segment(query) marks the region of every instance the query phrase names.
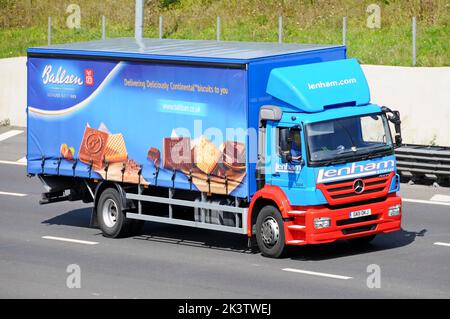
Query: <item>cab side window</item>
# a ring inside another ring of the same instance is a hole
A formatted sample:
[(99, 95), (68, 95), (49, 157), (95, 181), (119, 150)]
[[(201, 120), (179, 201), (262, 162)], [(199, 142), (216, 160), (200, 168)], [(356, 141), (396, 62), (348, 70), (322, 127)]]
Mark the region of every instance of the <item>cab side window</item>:
[[(300, 129), (296, 128), (280, 128), (277, 130), (278, 138), (277, 136), (278, 142), (278, 149), (279, 155), (288, 161), (297, 161), (301, 160), (302, 155), (301, 144), (301, 138)], [(288, 143), (291, 144), (289, 148), (286, 147)]]
[(301, 139), (300, 130), (298, 129), (292, 129), (291, 132), (291, 136), (292, 140), (291, 145), (291, 152), (292, 160), (300, 160), (302, 155), (301, 148)]

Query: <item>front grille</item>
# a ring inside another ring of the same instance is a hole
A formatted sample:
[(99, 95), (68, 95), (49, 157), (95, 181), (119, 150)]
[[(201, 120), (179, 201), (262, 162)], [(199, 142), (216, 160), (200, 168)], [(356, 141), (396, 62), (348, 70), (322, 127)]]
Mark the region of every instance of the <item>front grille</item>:
[(355, 194), (354, 192), (342, 194), (335, 195), (331, 195), (332, 198), (335, 199), (345, 198), (347, 197), (360, 195), (365, 194), (369, 194), (379, 192), (383, 190), (384, 188), (385, 187), (380, 187), (378, 188), (370, 189), (360, 194)]
[(352, 224), (363, 222), (370, 221), (378, 219), (378, 215), (368, 215), (370, 216), (366, 216), (355, 218), (353, 218), (341, 220), (336, 221), (336, 225), (338, 226), (342, 226)]
[(384, 182), (384, 180), (377, 180), (379, 181), (374, 181), (366, 183), (366, 186), (370, 186), (374, 185), (383, 184)]
[(376, 224), (372, 224), (374, 225), (370, 225), (355, 227), (342, 230), (342, 233), (345, 235), (353, 234), (362, 232), (374, 230), (376, 228)]
[(356, 179), (322, 184), (317, 186), (322, 192), (330, 205), (342, 204), (350, 202), (360, 201), (378, 197), (386, 196), (393, 173), (385, 174), (374, 176), (360, 178), (364, 183), (364, 190), (360, 193), (356, 193), (353, 186)]
[(326, 207), (331, 210), (338, 210), (356, 206), (368, 205), (382, 202), (386, 200), (386, 197), (375, 197), (377, 198), (372, 198), (367, 200), (359, 201), (352, 201), (347, 203), (336, 205), (331, 205), (327, 204)]

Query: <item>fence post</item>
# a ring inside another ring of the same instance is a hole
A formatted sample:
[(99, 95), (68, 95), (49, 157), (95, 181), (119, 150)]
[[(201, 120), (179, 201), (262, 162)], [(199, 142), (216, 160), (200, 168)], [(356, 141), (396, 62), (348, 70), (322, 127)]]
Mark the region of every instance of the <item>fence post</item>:
[(143, 9), (144, 5), (143, 0), (136, 0), (135, 3), (135, 39), (142, 39), (143, 17)]
[(282, 24), (282, 16), (279, 16), (278, 23), (278, 43), (281, 44), (282, 42), (282, 38), (283, 34), (282, 33), (283, 29)]
[(345, 47), (346, 43), (346, 37), (347, 25), (347, 21), (345, 16), (343, 17), (342, 32), (342, 43)]
[(102, 19), (102, 40), (106, 40), (106, 18), (103, 14)]
[(162, 39), (163, 37), (163, 16), (159, 16), (159, 39)]
[(48, 43), (49, 47), (51, 45), (52, 35), (52, 19), (50, 15), (48, 18)]
[(416, 26), (416, 17), (413, 17), (412, 20), (412, 65), (415, 66), (416, 66), (416, 35), (417, 31)]
[(220, 27), (221, 29), (220, 20), (220, 16), (217, 16), (216, 27), (216, 33), (218, 43), (220, 40), (220, 30), (221, 32)]

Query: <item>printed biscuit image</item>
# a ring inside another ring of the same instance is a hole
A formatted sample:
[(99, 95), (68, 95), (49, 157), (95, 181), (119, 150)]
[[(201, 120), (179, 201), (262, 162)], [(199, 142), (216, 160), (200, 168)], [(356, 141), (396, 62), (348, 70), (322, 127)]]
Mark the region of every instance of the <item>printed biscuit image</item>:
[(192, 167), (192, 163), (191, 148), (190, 138), (182, 137), (170, 137), (168, 138), (164, 138), (163, 143), (163, 168), (171, 170), (188, 170)]
[[(198, 190), (202, 192), (220, 194), (224, 194), (228, 195), (239, 186), (242, 182), (246, 174), (245, 170), (238, 172), (234, 170), (227, 168), (219, 168), (214, 171), (214, 174), (210, 175), (208, 180), (208, 175), (196, 167), (192, 168), (192, 181)], [(183, 171), (184, 174), (189, 175), (189, 171)], [(227, 178), (225, 181), (225, 175)]]
[(245, 166), (246, 152), (244, 143), (232, 141), (226, 141), (218, 149), (206, 136), (201, 136), (192, 142), (190, 138), (177, 136), (167, 137), (163, 139), (163, 149), (161, 153), (157, 148), (151, 147), (147, 153), (147, 159), (155, 164), (155, 167), (159, 167), (161, 155), (162, 157), (162, 168), (169, 170), (175, 170), (179, 171), (185, 175), (192, 177), (191, 182), (199, 191), (203, 192), (228, 195), (236, 189), (242, 182), (246, 174)]
[(160, 165), (160, 152), (157, 148), (153, 147), (151, 147), (148, 152), (147, 157), (148, 160), (152, 162), (153, 162), (155, 167), (159, 167)]
[(109, 134), (89, 127), (86, 127), (80, 147), (79, 154), (78, 156), (81, 162), (90, 165), (92, 161), (93, 169), (99, 170), (103, 168), (103, 162), (107, 144)]
[(225, 168), (229, 168), (238, 171), (245, 170), (246, 157), (245, 146), (243, 143), (234, 141), (227, 141), (222, 144), (220, 148), (223, 155), (222, 158), (222, 163)]
[[(133, 160), (127, 160), (125, 164), (125, 169), (123, 173), (123, 180), (124, 182), (135, 183), (139, 183), (139, 174), (140, 166)], [(141, 183), (145, 184), (147, 183), (143, 182), (143, 178), (141, 176)]]
[(119, 181), (123, 182), (128, 183), (147, 185), (149, 184), (143, 176), (139, 176), (140, 166), (136, 161), (129, 159), (123, 162), (118, 162), (109, 164), (107, 173), (104, 169), (96, 171), (103, 178), (108, 180)]
[[(140, 183), (144, 185), (150, 184), (139, 174), (141, 167), (136, 161), (129, 159), (124, 137), (121, 133), (115, 134), (111, 134), (103, 123), (98, 130), (92, 128), (87, 125), (85, 129), (78, 156), (81, 162), (90, 165), (92, 160), (93, 170), (97, 173), (104, 179), (115, 181), (121, 181), (127, 183)], [(106, 171), (106, 161), (109, 164)], [(65, 152), (65, 146), (61, 148)]]
[[(193, 178), (193, 182), (200, 191), (218, 194), (224, 194), (228, 195), (236, 189), (243, 181), (246, 175), (245, 164), (245, 159), (246, 155), (245, 144), (239, 142), (229, 141), (224, 142), (220, 147), (217, 154), (215, 147), (211, 147), (212, 143), (205, 138), (203, 136), (194, 148), (194, 152), (198, 152), (197, 146), (201, 145), (200, 148), (206, 149), (207, 154), (215, 154), (211, 157), (217, 157), (215, 168), (212, 163), (208, 168), (211, 172), (209, 178), (205, 172), (199, 168), (198, 161), (192, 172)], [(190, 172), (184, 172), (187, 174)]]
[(112, 134), (114, 135), (109, 135), (107, 143), (106, 150), (104, 155), (105, 161), (109, 162), (110, 163), (119, 162), (123, 162), (127, 160), (128, 158), (127, 150), (125, 144), (122, 134)]
[(61, 144), (60, 149), (60, 153), (63, 158), (67, 160), (72, 161), (73, 159), (74, 151), (73, 147), (70, 148), (66, 145), (68, 144)]
[(202, 135), (199, 139), (193, 151), (194, 155), (194, 160), (197, 167), (206, 174), (211, 174), (216, 167), (222, 154), (221, 152), (209, 139)]

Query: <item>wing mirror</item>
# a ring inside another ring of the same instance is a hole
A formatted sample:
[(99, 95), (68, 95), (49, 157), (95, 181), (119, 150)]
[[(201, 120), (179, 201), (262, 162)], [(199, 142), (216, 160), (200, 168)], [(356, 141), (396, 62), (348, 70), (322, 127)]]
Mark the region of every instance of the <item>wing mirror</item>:
[(394, 136), (395, 142), (395, 147), (397, 148), (402, 146), (401, 125), (400, 112), (398, 111), (393, 111), (389, 108), (385, 106), (382, 107), (382, 112), (386, 114), (387, 118), (390, 122), (394, 124), (395, 132), (395, 138)]

